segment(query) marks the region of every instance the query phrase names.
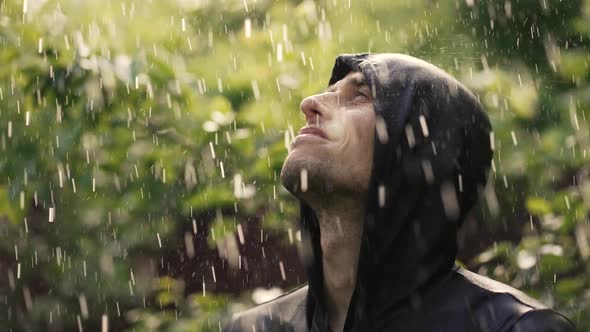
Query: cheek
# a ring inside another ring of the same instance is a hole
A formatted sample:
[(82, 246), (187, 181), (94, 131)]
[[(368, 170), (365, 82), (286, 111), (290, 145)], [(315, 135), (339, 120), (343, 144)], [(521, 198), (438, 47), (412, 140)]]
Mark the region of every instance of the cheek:
[(331, 138), (339, 141), (343, 139), (346, 135), (349, 129), (347, 125), (347, 120), (345, 116), (336, 116), (326, 125), (326, 129), (330, 134)]
[(373, 148), (373, 144), (375, 132), (375, 119), (374, 114), (371, 109), (366, 111), (352, 121), (354, 126), (358, 142), (358, 146), (364, 154), (372, 154)]
[(338, 146), (334, 149), (340, 151), (336, 153), (344, 153), (343, 157), (349, 156), (358, 162), (358, 158), (367, 158), (372, 156), (373, 148), (373, 140), (375, 128), (375, 117), (372, 108), (365, 107), (353, 110), (339, 110), (342, 112), (335, 117), (326, 125), (331, 137), (336, 140)]

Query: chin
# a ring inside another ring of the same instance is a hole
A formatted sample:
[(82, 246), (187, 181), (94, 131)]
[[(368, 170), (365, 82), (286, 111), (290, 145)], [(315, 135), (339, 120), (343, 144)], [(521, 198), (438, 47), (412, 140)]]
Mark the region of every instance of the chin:
[[(332, 174), (332, 166), (327, 157), (314, 156), (314, 154), (305, 152), (301, 148), (290, 152), (283, 165), (280, 176), (283, 186), (296, 197), (303, 199), (311, 194), (325, 192), (328, 184), (332, 182), (331, 176)], [(301, 191), (301, 173), (303, 169), (307, 169), (308, 185), (308, 190), (305, 192)]]
[[(322, 201), (328, 199), (333, 195), (340, 195), (352, 197), (365, 197), (369, 181), (368, 176), (362, 176), (355, 167), (339, 167), (339, 165), (335, 165), (333, 159), (324, 151), (312, 151), (305, 149), (298, 149), (290, 152), (285, 161), (281, 170), (280, 178), (283, 185), (291, 194), (311, 205), (312, 202)], [(307, 168), (308, 176), (308, 189), (305, 193), (301, 189), (301, 171)]]

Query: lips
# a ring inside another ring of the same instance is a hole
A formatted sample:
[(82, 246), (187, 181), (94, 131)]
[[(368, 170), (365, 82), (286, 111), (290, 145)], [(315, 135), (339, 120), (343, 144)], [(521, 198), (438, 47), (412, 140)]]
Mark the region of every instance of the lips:
[(298, 133), (298, 136), (306, 134), (320, 137), (324, 139), (328, 139), (327, 135), (324, 132), (320, 127), (313, 125), (308, 125), (301, 128)]

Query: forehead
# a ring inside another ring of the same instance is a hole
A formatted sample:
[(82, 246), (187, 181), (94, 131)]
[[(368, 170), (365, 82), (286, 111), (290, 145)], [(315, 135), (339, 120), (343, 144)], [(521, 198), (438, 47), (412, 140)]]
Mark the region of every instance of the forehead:
[(351, 71), (343, 78), (327, 88), (330, 90), (337, 90), (337, 89), (349, 86), (355, 87), (359, 87), (366, 86), (365, 78), (363, 74), (361, 72)]

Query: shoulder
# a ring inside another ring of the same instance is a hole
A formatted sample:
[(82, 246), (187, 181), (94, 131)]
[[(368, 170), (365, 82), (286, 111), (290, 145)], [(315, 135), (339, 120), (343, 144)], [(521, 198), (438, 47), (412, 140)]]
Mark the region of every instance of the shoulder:
[(469, 298), (471, 312), (479, 325), (488, 327), (490, 331), (523, 332), (535, 331), (544, 332), (551, 332), (574, 331), (574, 325), (566, 317), (520, 291), (508, 285), (458, 267), (456, 271), (458, 278), (462, 280)]
[(574, 332), (576, 327), (566, 318), (562, 315), (550, 309), (535, 309), (527, 312), (520, 317), (513, 326), (506, 331), (511, 332)]
[(528, 308), (546, 308), (546, 306), (537, 300), (530, 297), (526, 294), (512, 287), (500, 282), (461, 268), (457, 268), (456, 273), (463, 279), (484, 291), (485, 294), (490, 295), (508, 295), (508, 297)]
[(298, 331), (306, 329), (305, 309), (308, 286), (304, 285), (295, 289), (280, 296), (275, 299), (234, 315), (224, 328), (224, 332), (251, 331)]

